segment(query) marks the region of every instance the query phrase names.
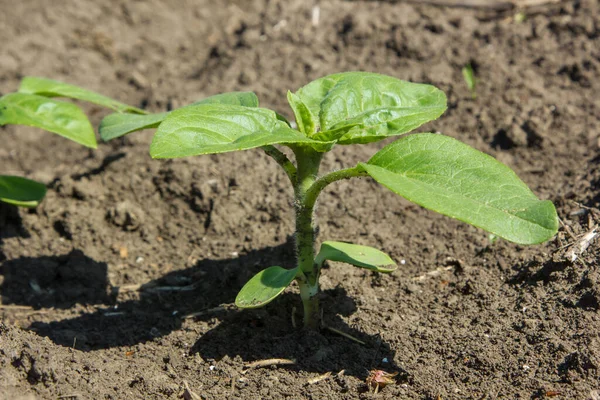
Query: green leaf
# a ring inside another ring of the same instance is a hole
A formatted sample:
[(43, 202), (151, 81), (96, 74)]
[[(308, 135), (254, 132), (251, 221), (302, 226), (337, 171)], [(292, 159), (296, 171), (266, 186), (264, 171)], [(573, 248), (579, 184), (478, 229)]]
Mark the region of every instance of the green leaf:
[(437, 118), (446, 110), (446, 97), (443, 92), (431, 85), (411, 83), (388, 76), (363, 72), (346, 72), (327, 76), (312, 82), (297, 91), (296, 95), (306, 107), (311, 115), (318, 119), (318, 125), (315, 129), (318, 133), (313, 136), (313, 139), (327, 141), (338, 140), (338, 144), (369, 143), (389, 136), (398, 135), (408, 132), (427, 122)]
[(304, 133), (309, 137), (314, 134), (316, 129), (316, 125), (313, 117), (310, 111), (306, 105), (302, 101), (300, 97), (288, 90), (287, 97), (288, 101), (294, 113), (296, 122), (299, 130)]
[(297, 273), (298, 268), (288, 270), (278, 266), (273, 266), (261, 271), (248, 281), (237, 295), (235, 303), (239, 308), (257, 308), (265, 305), (273, 300), (285, 290), (294, 279)]
[[(116, 113), (106, 116), (102, 121), (99, 128), (99, 132), (103, 140), (108, 141), (136, 131), (158, 127), (170, 112), (144, 115)], [(191, 105), (206, 104), (227, 104), (238, 105), (248, 107), (258, 107), (258, 99), (254, 92), (229, 92), (208, 97)]]
[(326, 260), (344, 262), (359, 267), (379, 272), (388, 273), (394, 271), (397, 267), (396, 263), (386, 254), (377, 249), (371, 247), (341, 242), (329, 241), (322, 242), (322, 244), (319, 252), (315, 259), (316, 264), (321, 265)]
[(172, 158), (204, 154), (211, 154), (248, 149), (275, 144), (285, 144), (302, 143), (320, 145), (324, 143), (314, 141), (296, 130), (289, 128), (285, 122), (278, 120), (274, 112), (266, 109), (254, 108), (223, 104), (203, 104), (181, 108), (171, 112), (160, 125), (151, 144), (150, 153), (153, 158)]
[(199, 101), (192, 103), (192, 105), (205, 104), (226, 104), (243, 106), (248, 107), (259, 107), (259, 102), (258, 98), (255, 93), (251, 92), (228, 92), (211, 96)]
[(476, 87), (477, 81), (475, 77), (474, 71), (471, 65), (472, 64), (469, 64), (462, 68), (462, 71), (463, 77), (471, 93), (473, 99), (477, 98), (476, 97)]
[(429, 133), (410, 135), (400, 139), (385, 147), (373, 156), (367, 164), (358, 164), (374, 179), (394, 192), (424, 207), (479, 227), (508, 240), (523, 244), (536, 244), (547, 240), (556, 234), (558, 226), (557, 214), (551, 201), (540, 201), (512, 170), (490, 156), (480, 152), (450, 137)]
[(45, 185), (35, 181), (21, 177), (13, 176), (0, 175), (0, 201), (23, 207), (36, 207), (44, 197), (46, 193), (46, 189)]
[(70, 103), (59, 101), (36, 95), (21, 93), (10, 93), (0, 98), (0, 126), (10, 124), (26, 125), (40, 128), (60, 135), (92, 149), (97, 147), (94, 130), (86, 116), (79, 107)]
[(34, 94), (46, 97), (65, 97), (84, 101), (92, 103), (121, 112), (126, 112), (142, 114), (147, 114), (144, 110), (122, 103), (100, 94), (77, 86), (53, 80), (36, 77), (25, 77), (21, 82), (19, 90), (20, 93)]
[(103, 119), (99, 127), (99, 132), (102, 140), (107, 141), (120, 137), (132, 132), (146, 129), (155, 128), (159, 126), (169, 113), (167, 112), (143, 115), (135, 114), (116, 113), (110, 114)]

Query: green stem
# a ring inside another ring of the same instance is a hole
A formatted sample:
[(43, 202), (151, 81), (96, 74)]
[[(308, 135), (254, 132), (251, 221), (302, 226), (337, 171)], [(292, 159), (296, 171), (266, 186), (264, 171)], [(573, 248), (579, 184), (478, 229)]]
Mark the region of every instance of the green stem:
[(313, 209), (320, 192), (329, 184), (339, 180), (362, 176), (368, 176), (367, 172), (358, 166), (355, 167), (331, 172), (321, 177), (315, 181), (307, 191), (305, 197), (305, 204)]
[(297, 162), (297, 179), (295, 191), (296, 231), (295, 242), (298, 266), (302, 274), (297, 280), (299, 285), (304, 308), (304, 326), (313, 329), (318, 327), (319, 315), (319, 304), (318, 300), (319, 288), (319, 267), (314, 263), (315, 255), (314, 247), (316, 234), (313, 219), (314, 202), (307, 202), (307, 194), (317, 179), (318, 172), (323, 154), (316, 151), (309, 147), (295, 146), (293, 148)]
[(288, 158), (285, 154), (275, 147), (271, 145), (267, 145), (261, 147), (265, 153), (275, 160), (279, 165), (283, 168), (291, 182), (295, 186), (296, 184), (297, 176), (297, 172), (296, 168), (292, 162)]

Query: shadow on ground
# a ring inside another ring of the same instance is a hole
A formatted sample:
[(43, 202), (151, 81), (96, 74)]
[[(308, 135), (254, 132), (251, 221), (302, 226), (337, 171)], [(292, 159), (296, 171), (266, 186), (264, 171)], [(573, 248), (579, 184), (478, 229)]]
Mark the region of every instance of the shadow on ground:
[[(6, 203), (0, 202), (0, 246), (5, 239), (14, 237), (29, 238), (29, 234), (23, 225), (22, 220), (17, 207)], [(0, 247), (0, 262), (6, 259)]]
[(65, 309), (70, 308), (76, 304), (104, 304), (112, 302), (108, 286), (107, 265), (96, 261), (86, 256), (80, 250), (74, 250), (67, 254), (59, 256), (25, 257), (3, 262), (0, 266), (0, 275), (4, 276), (0, 290), (3, 304), (27, 305), (37, 309), (42, 308), (54, 308)]
[[(220, 360), (226, 356), (231, 358), (240, 357), (245, 362), (270, 358), (292, 358), (299, 361), (294, 367), (307, 371), (324, 372), (346, 369), (346, 373), (364, 379), (371, 368), (380, 366), (384, 358), (391, 361), (384, 363), (386, 370), (395, 369), (404, 373), (391, 363), (395, 355), (389, 345), (376, 336), (367, 335), (348, 326), (340, 317), (350, 315), (356, 311), (356, 304), (340, 287), (323, 292), (321, 301), (325, 312), (323, 324), (349, 335), (365, 343), (361, 344), (329, 329), (314, 332), (301, 329), (302, 314), (293, 310), (302, 310), (299, 294), (287, 293), (262, 309), (240, 311), (234, 307), (222, 307), (233, 302), (238, 291), (249, 278), (267, 265), (273, 265), (275, 260), (294, 260), (293, 244), (290, 240), (285, 244), (249, 252), (233, 259), (219, 260), (203, 260), (191, 268), (170, 273), (143, 286), (138, 299), (112, 303), (105, 296), (106, 306), (92, 313), (84, 314), (75, 318), (49, 322), (35, 322), (28, 328), (60, 345), (86, 351), (135, 345), (167, 335), (183, 326), (183, 316), (194, 313), (197, 320), (208, 321), (215, 326), (199, 336), (190, 352), (206, 359)], [(9, 298), (24, 290), (23, 285), (31, 279), (39, 279), (39, 269), (41, 264), (48, 270), (56, 270), (78, 259), (82, 267), (95, 269), (97, 274), (106, 274), (106, 266), (96, 262), (75, 251), (61, 261), (54, 259), (20, 259), (3, 266), (3, 272), (10, 271), (3, 292), (12, 284), (19, 283), (20, 288), (4, 293)], [(19, 275), (19, 279), (14, 278), (16, 270), (29, 264)]]

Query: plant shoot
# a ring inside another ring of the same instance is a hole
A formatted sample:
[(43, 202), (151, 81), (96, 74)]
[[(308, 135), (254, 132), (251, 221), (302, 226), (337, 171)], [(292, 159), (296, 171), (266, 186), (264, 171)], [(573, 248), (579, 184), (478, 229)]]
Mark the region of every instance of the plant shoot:
[[(248, 281), (236, 298), (237, 306), (243, 308), (261, 307), (275, 299), (295, 280), (298, 284), (304, 308), (304, 326), (312, 328), (319, 327), (319, 278), (325, 261), (341, 262), (383, 274), (396, 270), (396, 264), (387, 254), (370, 247), (331, 240), (323, 241), (318, 249), (313, 214), (320, 194), (326, 186), (339, 180), (357, 177), (370, 177), (393, 192), (421, 206), (483, 229), (494, 235), (521, 244), (538, 244), (556, 235), (558, 224), (556, 212), (552, 202), (539, 200), (511, 169), (492, 158), (448, 136), (431, 133), (405, 135), (384, 147), (366, 162), (359, 162), (353, 167), (335, 171), (321, 172), (322, 156), (336, 146), (367, 144), (407, 133), (430, 121), (437, 119), (446, 109), (446, 95), (434, 86), (407, 82), (388, 76), (372, 73), (350, 72), (330, 75), (316, 80), (294, 92), (288, 92), (287, 98), (295, 117), (296, 129), (283, 117), (273, 111), (259, 107), (256, 94), (248, 92), (223, 93), (169, 112), (151, 114), (74, 86), (38, 78), (25, 78), (19, 92), (2, 97), (2, 122), (35, 126), (75, 139), (80, 131), (91, 129), (87, 120), (73, 104), (54, 101), (52, 97), (64, 97), (92, 102), (112, 109), (116, 112), (104, 118), (99, 129), (102, 139), (108, 140), (142, 129), (157, 128), (149, 151), (153, 158), (175, 158), (260, 148), (282, 167), (294, 188), (295, 242), (297, 258), (293, 269), (273, 266), (264, 269)], [(292, 161), (278, 146), (288, 147), (295, 156)], [(60, 106), (64, 111), (54, 111)]]

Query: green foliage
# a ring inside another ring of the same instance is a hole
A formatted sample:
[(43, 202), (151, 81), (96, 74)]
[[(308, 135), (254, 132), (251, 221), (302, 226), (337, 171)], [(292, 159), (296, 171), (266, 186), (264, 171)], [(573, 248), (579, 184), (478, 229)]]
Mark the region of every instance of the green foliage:
[(120, 112), (127, 112), (145, 114), (146, 112), (138, 108), (127, 105), (107, 97), (92, 91), (81, 88), (77, 86), (64, 83), (48, 79), (35, 77), (25, 77), (22, 81), (19, 90), (20, 93), (34, 94), (46, 97), (63, 97), (85, 101), (105, 107)]
[(374, 179), (394, 192), (424, 207), (484, 229), (508, 240), (523, 244), (533, 244), (545, 241), (552, 237), (557, 231), (557, 219), (553, 204), (549, 201), (540, 201), (512, 170), (491, 157), (472, 148), (450, 137), (436, 134), (415, 134), (400, 139), (385, 147), (377, 153), (365, 164), (360, 164)]
[(235, 302), (238, 307), (243, 308), (255, 308), (262, 307), (273, 300), (285, 290), (295, 278), (297, 273), (297, 268), (291, 269), (287, 269), (277, 266), (273, 266), (261, 271), (248, 281), (240, 291), (237, 296)]
[[(340, 144), (368, 143), (408, 132), (423, 124), (439, 117), (446, 108), (446, 97), (444, 93), (433, 86), (402, 81), (392, 77), (371, 73), (351, 72), (331, 75), (312, 82), (297, 91), (295, 103), (303, 102), (302, 110), (307, 109), (302, 114), (304, 120), (310, 119), (317, 133), (312, 137), (319, 140), (326, 141), (336, 140)], [(298, 118), (297, 107), (291, 106)], [(299, 128), (308, 124), (298, 123)]]
[[(103, 119), (99, 127), (99, 132), (103, 141), (108, 141), (136, 131), (158, 127), (163, 120), (169, 115), (169, 111), (161, 113), (144, 115), (117, 113), (110, 114)], [(230, 92), (211, 96), (195, 103), (191, 105), (206, 104), (228, 104), (249, 107), (258, 107), (258, 97), (252, 92)]]
[[(43, 78), (27, 77), (22, 80), (19, 92), (13, 93), (0, 97), (0, 126), (9, 124), (24, 125), (40, 128), (57, 134), (89, 148), (96, 148), (97, 144), (94, 131), (88, 119), (81, 109), (74, 104), (62, 101), (54, 100), (53, 97), (63, 97), (90, 102), (121, 112), (144, 114), (143, 110), (119, 102), (97, 93), (68, 84)], [(46, 189), (43, 184), (24, 178), (12, 176), (0, 176), (0, 201), (23, 207), (36, 207), (45, 195)]]
[(386, 273), (393, 272), (397, 267), (396, 263), (386, 254), (377, 249), (367, 246), (353, 244), (341, 242), (330, 241), (326, 241), (322, 243), (320, 250), (315, 259), (316, 265), (322, 265), (325, 260), (341, 262), (347, 263), (359, 267), (378, 272)]
[(25, 125), (40, 128), (57, 134), (90, 148), (97, 148), (94, 131), (87, 118), (80, 108), (73, 104), (54, 100), (46, 97), (31, 94), (17, 93), (10, 93), (0, 98), (0, 125), (13, 124)]
[(164, 113), (148, 114), (144, 115), (134, 114), (116, 113), (110, 114), (103, 119), (99, 127), (99, 132), (102, 140), (107, 141), (117, 138), (136, 131), (158, 127), (167, 116), (169, 112), (162, 112)]
[(464, 67), (463, 67), (462, 71), (463, 77), (471, 93), (472, 98), (475, 99), (476, 97), (476, 91), (477, 79), (476, 79), (474, 71), (471, 64), (469, 64)]
[(308, 144), (314, 141), (300, 132), (290, 128), (286, 123), (279, 120), (274, 112), (266, 109), (224, 104), (201, 104), (186, 107), (172, 111), (159, 126), (151, 144), (150, 153), (153, 158), (175, 158), (193, 155), (210, 154), (249, 149), (274, 144), (293, 144), (304, 143)]
[[(395, 193), (424, 207), (481, 228), (493, 234), (521, 244), (541, 243), (556, 234), (558, 225), (556, 212), (552, 202), (539, 200), (514, 172), (491, 157), (447, 136), (426, 133), (406, 136), (386, 146), (365, 163), (360, 162), (354, 167), (319, 175), (319, 169), (323, 154), (337, 145), (368, 143), (403, 134), (437, 118), (446, 110), (446, 95), (432, 85), (411, 83), (375, 73), (351, 72), (330, 75), (312, 82), (287, 96), (299, 129), (293, 129), (285, 118), (273, 111), (258, 107), (258, 98), (251, 92), (224, 93), (169, 112), (151, 114), (78, 87), (38, 78), (25, 78), (20, 92), (0, 98), (0, 124), (17, 123), (40, 127), (88, 145), (92, 145), (93, 133), (81, 111), (74, 105), (55, 101), (47, 97), (61, 96), (96, 103), (117, 111), (104, 119), (100, 127), (101, 138), (108, 140), (142, 129), (157, 128), (149, 151), (153, 158), (171, 158), (261, 148), (283, 168), (294, 186), (296, 222), (296, 268), (290, 269), (274, 266), (261, 271), (244, 286), (236, 298), (236, 304), (243, 309), (264, 306), (282, 293), (294, 280), (298, 283), (305, 313), (305, 326), (315, 327), (319, 318), (318, 299), (321, 268), (325, 260), (343, 262), (378, 273), (392, 272), (397, 266), (388, 255), (371, 247), (331, 241), (323, 241), (319, 253), (315, 254), (315, 229), (312, 218), (317, 197), (327, 185), (341, 179), (369, 176)], [(474, 95), (476, 81), (471, 67), (462, 70), (466, 81)], [(276, 145), (288, 146), (295, 156), (294, 164)], [(22, 196), (23, 204), (36, 200)]]
[(36, 207), (46, 194), (46, 188), (43, 184), (22, 177), (14, 176), (0, 175), (0, 201), (22, 207), (28, 207), (26, 208)]

